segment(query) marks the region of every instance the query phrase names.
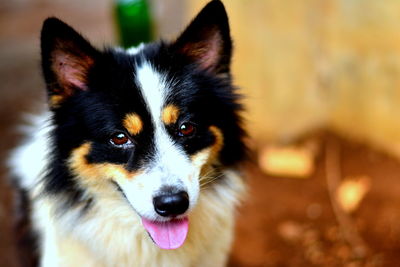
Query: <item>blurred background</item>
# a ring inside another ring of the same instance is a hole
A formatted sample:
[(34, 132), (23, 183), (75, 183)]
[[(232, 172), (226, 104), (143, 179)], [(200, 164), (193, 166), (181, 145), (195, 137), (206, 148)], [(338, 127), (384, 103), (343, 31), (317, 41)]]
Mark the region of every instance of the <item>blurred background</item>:
[[(396, 0), (286, 0), (224, 0), (230, 20), (235, 49), (233, 63), (233, 71), (235, 82), (244, 94), (246, 126), (250, 134), (248, 142), (253, 149), (252, 158), (244, 167), (249, 186), (249, 194), (238, 214), (237, 234), (229, 266), (400, 266), (400, 260), (400, 2)], [(16, 130), (23, 114), (29, 112), (39, 112), (45, 99), (39, 59), (39, 34), (42, 22), (47, 16), (57, 16), (79, 30), (98, 47), (108, 44), (119, 44), (119, 35), (115, 16), (116, 0), (1, 0), (0, 6), (0, 161), (7, 162), (7, 152), (23, 138)], [(149, 4), (154, 38), (173, 39), (208, 0), (150, 0)], [(0, 167), (0, 266), (18, 266), (19, 251), (13, 236), (13, 189), (7, 179), (7, 168), (4, 163)]]

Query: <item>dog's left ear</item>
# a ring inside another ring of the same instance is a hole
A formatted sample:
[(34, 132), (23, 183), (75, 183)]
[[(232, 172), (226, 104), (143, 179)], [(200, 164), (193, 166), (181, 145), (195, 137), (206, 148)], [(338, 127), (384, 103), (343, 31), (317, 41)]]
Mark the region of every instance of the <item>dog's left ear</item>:
[(177, 40), (173, 45), (174, 51), (187, 57), (199, 65), (204, 70), (217, 74), (228, 73), (230, 64), (232, 49), (232, 44), (230, 36), (230, 32), (228, 18), (224, 6), (220, 0), (213, 0), (206, 5), (195, 18)]

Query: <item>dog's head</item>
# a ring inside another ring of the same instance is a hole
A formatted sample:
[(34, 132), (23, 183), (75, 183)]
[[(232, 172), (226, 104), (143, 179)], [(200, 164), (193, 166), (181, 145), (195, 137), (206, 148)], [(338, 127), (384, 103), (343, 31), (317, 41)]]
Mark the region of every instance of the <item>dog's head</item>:
[[(240, 125), (238, 96), (231, 84), (230, 76), (231, 42), (227, 15), (221, 1), (211, 1), (198, 15), (176, 41), (169, 43), (161, 42), (144, 45), (131, 50), (114, 49), (98, 50), (69, 26), (55, 18), (49, 18), (44, 23), (41, 37), (42, 63), (48, 94), (54, 129), (52, 133), (52, 159), (45, 183), (47, 194), (62, 195), (71, 205), (81, 205), (102, 197), (113, 197), (117, 194), (122, 200), (126, 199), (141, 218), (145, 227), (157, 244), (163, 248), (175, 248), (181, 245), (187, 233), (187, 214), (195, 206), (203, 185), (215, 183), (222, 179), (220, 172), (225, 168), (234, 165), (243, 158), (245, 149), (242, 140), (244, 132)], [(163, 239), (174, 230), (174, 236), (169, 242)]]

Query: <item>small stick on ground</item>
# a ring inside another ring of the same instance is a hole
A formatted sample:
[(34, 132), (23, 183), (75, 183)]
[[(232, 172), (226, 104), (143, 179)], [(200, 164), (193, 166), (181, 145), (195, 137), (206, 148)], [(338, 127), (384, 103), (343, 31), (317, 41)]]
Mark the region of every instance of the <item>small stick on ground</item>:
[(325, 166), (327, 185), (332, 207), (342, 233), (346, 242), (351, 246), (354, 258), (364, 259), (367, 256), (368, 250), (367, 246), (364, 241), (355, 228), (352, 222), (351, 218), (342, 208), (339, 204), (336, 193), (338, 188), (340, 184), (341, 177), (340, 154), (340, 148), (335, 140), (329, 139), (326, 144), (325, 155)]

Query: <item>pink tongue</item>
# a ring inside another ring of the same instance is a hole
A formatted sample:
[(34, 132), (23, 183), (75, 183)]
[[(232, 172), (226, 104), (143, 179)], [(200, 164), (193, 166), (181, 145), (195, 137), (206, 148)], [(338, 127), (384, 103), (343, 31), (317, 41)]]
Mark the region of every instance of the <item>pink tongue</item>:
[(142, 218), (142, 222), (144, 227), (148, 232), (153, 240), (160, 248), (165, 249), (175, 249), (180, 247), (184, 242), (186, 238), (188, 231), (189, 226), (189, 222), (187, 217), (181, 219), (177, 219), (166, 222), (160, 222), (152, 221)]

